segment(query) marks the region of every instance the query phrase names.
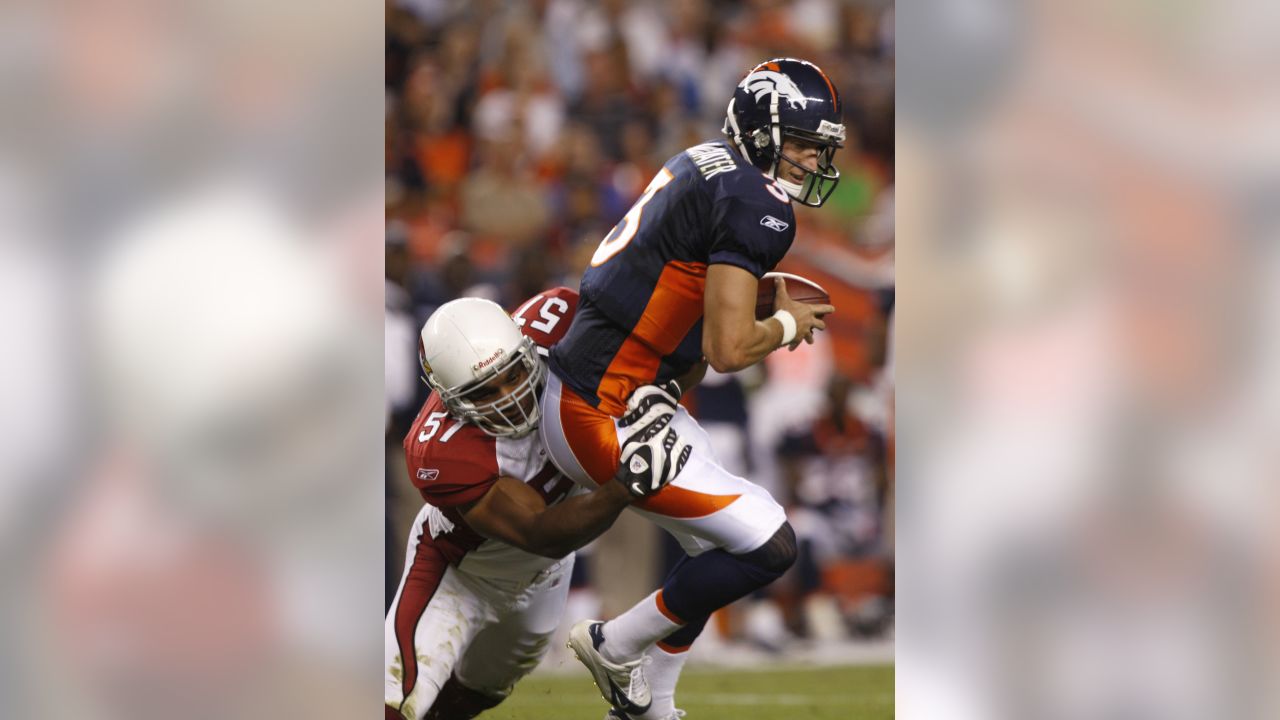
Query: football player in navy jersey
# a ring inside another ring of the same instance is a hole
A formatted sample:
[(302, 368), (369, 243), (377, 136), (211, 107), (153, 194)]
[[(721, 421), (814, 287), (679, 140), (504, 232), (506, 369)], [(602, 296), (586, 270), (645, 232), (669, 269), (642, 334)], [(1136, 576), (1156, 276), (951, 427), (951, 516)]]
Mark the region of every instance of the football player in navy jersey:
[[(580, 305), (566, 336), (551, 349), (548, 388), (542, 397), (544, 443), (561, 472), (588, 488), (607, 483), (618, 467), (623, 433), (617, 422), (630, 403), (676, 405), (683, 388), (673, 382), (705, 363), (724, 373), (744, 369), (779, 348), (811, 340), (833, 307), (792, 301), (778, 282), (773, 316), (761, 321), (754, 315), (759, 278), (778, 264), (793, 243), (796, 221), (794, 205), (822, 206), (840, 178), (832, 159), (846, 137), (838, 94), (828, 77), (813, 63), (784, 57), (759, 64), (744, 76), (729, 99), (722, 139), (691, 147), (668, 161), (626, 215), (601, 242), (580, 284)], [(795, 561), (795, 536), (782, 508), (765, 490), (717, 465), (704, 432), (681, 407), (670, 424), (694, 450), (679, 478), (631, 508), (673, 533), (687, 553), (659, 590), (610, 622), (584, 621), (570, 631), (570, 645), (592, 674), (615, 718), (675, 719), (674, 690), (687, 651), (712, 612), (775, 580)]]

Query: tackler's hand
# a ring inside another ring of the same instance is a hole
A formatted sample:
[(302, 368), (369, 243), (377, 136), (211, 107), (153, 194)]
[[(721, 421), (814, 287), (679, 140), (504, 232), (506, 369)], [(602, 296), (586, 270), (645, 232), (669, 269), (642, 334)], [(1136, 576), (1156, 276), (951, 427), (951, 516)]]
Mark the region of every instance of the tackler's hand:
[(676, 478), (689, 458), (692, 449), (668, 423), (661, 428), (653, 433), (641, 433), (628, 438), (623, 444), (619, 467), (615, 478), (625, 486), (635, 500), (653, 496)]

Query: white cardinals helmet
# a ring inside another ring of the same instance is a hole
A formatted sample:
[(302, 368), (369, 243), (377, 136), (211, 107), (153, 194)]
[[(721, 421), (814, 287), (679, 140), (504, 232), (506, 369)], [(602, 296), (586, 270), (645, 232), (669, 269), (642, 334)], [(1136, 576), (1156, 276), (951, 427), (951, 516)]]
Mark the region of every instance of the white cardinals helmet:
[(508, 314), (494, 302), (478, 298), (461, 298), (444, 304), (429, 317), (420, 334), (420, 359), (428, 384), (438, 393), (449, 412), (460, 419), (473, 423), (493, 437), (520, 437), (534, 430), (539, 419), (538, 394), (547, 371), (531, 339), (523, 335)]

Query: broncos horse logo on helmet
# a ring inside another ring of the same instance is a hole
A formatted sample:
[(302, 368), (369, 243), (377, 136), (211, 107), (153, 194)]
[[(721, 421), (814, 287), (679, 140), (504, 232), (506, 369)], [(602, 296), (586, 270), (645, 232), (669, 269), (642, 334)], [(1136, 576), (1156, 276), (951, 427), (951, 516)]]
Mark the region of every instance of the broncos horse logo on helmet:
[[(814, 207), (820, 207), (835, 189), (841, 175), (832, 160), (836, 150), (843, 146), (845, 135), (840, 99), (834, 86), (823, 71), (811, 62), (791, 58), (778, 58), (756, 65), (736, 87), (727, 109), (723, 132), (751, 163), (773, 178), (799, 203)], [(792, 138), (816, 144), (820, 147), (817, 171), (807, 169), (782, 154), (783, 138)], [(779, 167), (783, 161), (805, 172), (805, 181), (798, 183), (779, 175)]]
[(776, 91), (781, 98), (787, 100), (791, 108), (807, 108), (807, 99), (800, 88), (787, 76), (781, 73), (768, 70), (757, 70), (748, 74), (739, 85), (755, 95), (757, 102), (762, 101), (766, 95)]

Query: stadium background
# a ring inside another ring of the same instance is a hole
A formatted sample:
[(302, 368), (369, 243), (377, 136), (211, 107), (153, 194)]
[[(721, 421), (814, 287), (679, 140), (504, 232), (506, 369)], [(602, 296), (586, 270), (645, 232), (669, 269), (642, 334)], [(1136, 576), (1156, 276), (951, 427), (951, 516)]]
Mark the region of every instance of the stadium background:
[[(798, 565), (763, 596), (742, 601), (720, 616), (696, 646), (690, 666), (778, 667), (778, 663), (820, 664), (864, 674), (843, 683), (871, 694), (832, 696), (807, 711), (810, 717), (843, 716), (842, 704), (876, 707), (891, 716), (892, 673), (879, 666), (892, 661), (893, 575), (893, 384), (887, 349), (894, 294), (894, 10), (881, 1), (713, 2), (707, 0), (478, 2), (389, 0), (386, 7), (386, 178), (387, 598), (392, 596), (402, 568), (405, 533), (421, 502), (404, 472), (400, 442), (426, 394), (416, 362), (416, 331), (437, 306), (459, 296), (485, 296), (511, 309), (545, 287), (576, 286), (591, 253), (669, 156), (718, 135), (730, 90), (748, 68), (770, 57), (793, 56), (816, 61), (839, 86), (850, 140), (837, 157), (843, 180), (822, 209), (799, 209), (796, 243), (779, 268), (814, 279), (830, 291), (837, 310), (818, 342), (731, 376), (710, 376), (684, 400), (713, 436), (724, 464), (769, 489), (786, 507), (803, 545)], [(581, 552), (565, 626), (578, 617), (615, 615), (656, 586), (680, 550), (661, 531), (626, 514), (607, 534)], [(544, 687), (564, 708), (532, 705), (529, 717), (597, 714), (584, 675), (581, 699)], [(557, 649), (540, 670), (577, 670)], [(533, 691), (518, 692), (505, 711), (518, 713)], [(774, 675), (778, 687), (795, 687), (794, 679)], [(710, 708), (728, 693), (706, 692)]]

